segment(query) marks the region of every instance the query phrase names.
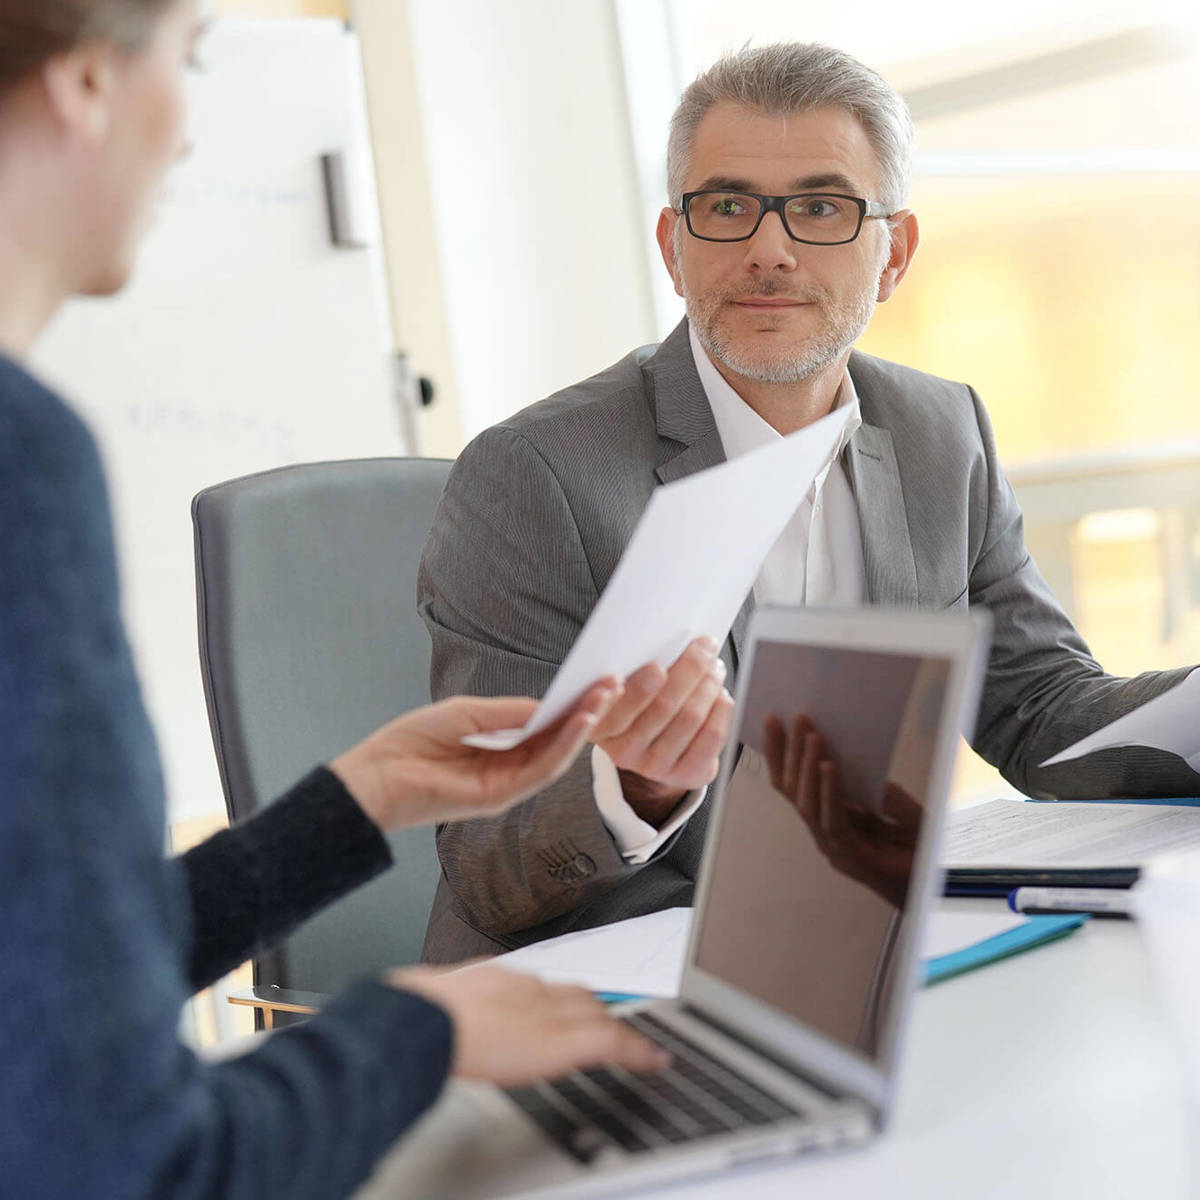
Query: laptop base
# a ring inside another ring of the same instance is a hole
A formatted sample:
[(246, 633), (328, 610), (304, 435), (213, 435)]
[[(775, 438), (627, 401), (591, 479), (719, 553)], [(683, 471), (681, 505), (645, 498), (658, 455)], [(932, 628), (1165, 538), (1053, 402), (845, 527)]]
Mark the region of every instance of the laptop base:
[(806, 1082), (785, 1077), (782, 1071), (681, 1011), (677, 1001), (634, 1006), (629, 1011), (667, 1019), (671, 1028), (686, 1029), (691, 1042), (706, 1047), (803, 1113), (766, 1126), (748, 1125), (741, 1129), (635, 1153), (624, 1152), (610, 1141), (586, 1156), (586, 1163), (560, 1146), (504, 1092), (490, 1086), (456, 1082), (385, 1163), (355, 1200), (393, 1200), (402, 1195), (463, 1200), (527, 1195), (545, 1198), (603, 1196), (627, 1189), (649, 1187), (747, 1163), (852, 1148), (868, 1143), (877, 1133), (869, 1108), (855, 1101), (833, 1099)]

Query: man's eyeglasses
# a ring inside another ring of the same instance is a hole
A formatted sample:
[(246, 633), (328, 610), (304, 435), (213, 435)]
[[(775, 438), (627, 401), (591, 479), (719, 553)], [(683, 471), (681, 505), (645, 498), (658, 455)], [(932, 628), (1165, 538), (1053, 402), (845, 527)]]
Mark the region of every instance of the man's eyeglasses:
[(813, 245), (837, 245), (853, 242), (860, 233), (864, 220), (888, 218), (895, 215), (876, 202), (853, 196), (823, 193), (806, 193), (784, 196), (772, 196), (720, 190), (705, 190), (682, 194), (682, 210), (689, 232), (698, 239), (716, 242), (735, 242), (749, 239), (755, 234), (765, 214), (770, 211), (778, 213), (786, 231), (793, 240)]

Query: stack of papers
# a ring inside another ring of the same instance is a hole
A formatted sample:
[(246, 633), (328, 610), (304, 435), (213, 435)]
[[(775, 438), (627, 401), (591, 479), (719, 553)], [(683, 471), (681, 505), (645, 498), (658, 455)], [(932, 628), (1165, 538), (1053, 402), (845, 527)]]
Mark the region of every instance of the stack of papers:
[(1002, 799), (951, 813), (942, 857), (949, 867), (1082, 867), (1139, 866), (1156, 856), (1200, 847), (1200, 807), (1142, 803), (1030, 802)]

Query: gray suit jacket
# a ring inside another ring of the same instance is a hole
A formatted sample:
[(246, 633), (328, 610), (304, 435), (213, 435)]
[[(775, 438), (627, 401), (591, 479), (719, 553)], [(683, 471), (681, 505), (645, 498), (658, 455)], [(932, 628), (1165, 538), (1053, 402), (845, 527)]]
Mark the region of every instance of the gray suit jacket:
[[(480, 435), (463, 451), (452, 472), (423, 557), (418, 586), (420, 609), (432, 636), (432, 690), (435, 698), (457, 693), (542, 695), (616, 566), (654, 487), (724, 461), (723, 447), (693, 360), (684, 322), (661, 345), (637, 350), (603, 372), (532, 406)], [(843, 463), (858, 504), (869, 598), (873, 604), (938, 609), (985, 604), (993, 615), (995, 637), (973, 746), (1026, 793), (1070, 796), (1185, 794), (1198, 782), (1179, 758), (1147, 750), (1108, 752), (1046, 770), (1036, 763), (1176, 683), (1186, 671), (1151, 673), (1126, 681), (1106, 676), (1048, 590), (1025, 548), (1019, 507), (997, 460), (989, 420), (973, 389), (855, 352), (849, 367), (861, 404), (863, 424), (844, 451)], [(437, 836), (443, 872), (430, 920), (424, 954), (429, 961), (450, 961), (691, 901), (708, 817), (706, 804), (648, 864), (634, 866), (623, 861), (594, 803), (588, 753), (556, 785), (500, 817), (442, 827)], [(751, 605), (749, 597), (723, 650), (732, 678)]]

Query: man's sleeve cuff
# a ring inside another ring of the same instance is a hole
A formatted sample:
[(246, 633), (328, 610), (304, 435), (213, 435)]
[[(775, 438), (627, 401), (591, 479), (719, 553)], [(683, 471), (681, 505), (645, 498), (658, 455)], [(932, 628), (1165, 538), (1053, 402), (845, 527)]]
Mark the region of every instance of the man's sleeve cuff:
[(594, 796), (600, 816), (625, 861), (635, 864), (645, 863), (687, 822), (702, 802), (707, 792), (707, 788), (696, 789), (683, 797), (660, 829), (641, 819), (625, 799), (616, 766), (608, 755), (598, 746), (593, 746), (591, 758)]

